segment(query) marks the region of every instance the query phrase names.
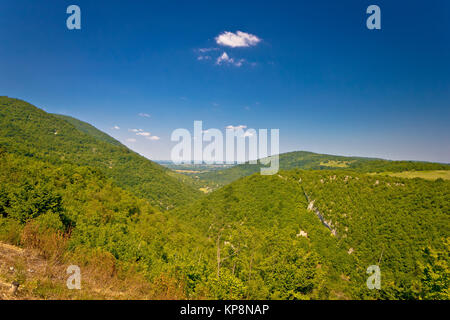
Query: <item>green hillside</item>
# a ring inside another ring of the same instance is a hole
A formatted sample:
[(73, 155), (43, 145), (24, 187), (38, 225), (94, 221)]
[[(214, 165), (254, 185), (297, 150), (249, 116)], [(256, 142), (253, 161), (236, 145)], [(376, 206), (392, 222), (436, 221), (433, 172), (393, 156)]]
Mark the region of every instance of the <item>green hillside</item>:
[[(198, 246), (203, 248), (206, 241), (187, 226), (170, 215), (152, 207), (149, 203), (120, 188), (99, 169), (74, 165), (68, 163), (56, 165), (26, 156), (8, 153), (0, 148), (0, 243), (9, 243), (38, 251), (41, 257), (47, 259), (47, 263), (54, 269), (55, 265), (64, 265), (77, 264), (85, 270), (91, 270), (93, 274), (84, 273), (83, 277), (94, 279), (94, 290), (104, 292), (105, 286), (117, 286), (117, 279), (125, 282), (124, 290), (133, 291), (133, 285), (143, 286), (146, 290), (136, 289), (133, 298), (148, 297), (152, 298), (171, 297), (180, 294), (179, 298), (187, 298), (187, 290), (177, 289), (177, 293), (169, 292), (168, 286), (177, 286), (185, 279), (190, 267), (198, 263), (198, 255), (192, 253), (199, 252)], [(52, 283), (56, 280), (51, 278), (51, 283), (29, 283), (31, 294), (34, 298), (67, 298), (65, 294), (70, 290), (64, 289), (64, 282), (56, 286)], [(23, 275), (16, 279), (23, 284), (27, 279)], [(117, 292), (122, 288), (114, 287)], [(0, 269), (0, 281), (3, 275)]]
[[(175, 210), (176, 214), (214, 242), (224, 258), (220, 265), (221, 272), (238, 284), (252, 293), (252, 298), (280, 298), (284, 299), (325, 298), (375, 298), (408, 299), (427, 295), (423, 265), (430, 261), (426, 253), (432, 248), (445, 255), (439, 257), (446, 267), (436, 276), (448, 287), (448, 239), (450, 235), (450, 182), (442, 180), (405, 179), (339, 170), (315, 171), (292, 170), (269, 176), (254, 175), (241, 179), (222, 188), (192, 205)], [(383, 281), (382, 290), (369, 291), (366, 286), (366, 269), (371, 265), (380, 265)], [(448, 300), (448, 289), (440, 287), (440, 297)], [(323, 223), (319, 217), (317, 211), (323, 217)]]
[(96, 138), (97, 140), (109, 143), (118, 146), (123, 146), (121, 143), (107, 134), (99, 130), (93, 126), (85, 122), (79, 120), (70, 116), (57, 114), (51, 114), (55, 117), (63, 120), (70, 123), (71, 124), (77, 129), (80, 131), (85, 133), (92, 137)]
[[(349, 169), (361, 172), (396, 172), (411, 171), (434, 170), (450, 170), (450, 164), (445, 164), (411, 161), (392, 161), (380, 159), (356, 157), (351, 157), (321, 154), (303, 151), (297, 151), (281, 154), (279, 155), (280, 167), (281, 170), (299, 169), (312, 170)], [(254, 165), (246, 163), (222, 170), (212, 172), (200, 173), (196, 173), (197, 179), (209, 185), (222, 186), (243, 177), (259, 172), (262, 165), (258, 164)]]
[(155, 205), (161, 208), (166, 209), (186, 203), (200, 196), (200, 192), (172, 175), (167, 174), (168, 170), (130, 150), (113, 139), (108, 137), (93, 127), (80, 121), (70, 118), (52, 115), (23, 101), (0, 96), (0, 146), (8, 152), (44, 160), (56, 164), (70, 163), (89, 166), (103, 169), (107, 177), (111, 177), (120, 186), (131, 191), (138, 196), (149, 200)]
[[(191, 204), (167, 212), (160, 212), (149, 204), (117, 186), (101, 170), (67, 163), (55, 165), (41, 160), (0, 150), (0, 241), (36, 249), (52, 263), (76, 263), (95, 270), (104, 282), (119, 277), (129, 282), (139, 276), (146, 290), (134, 292), (137, 296), (170, 298), (257, 299), (448, 299), (449, 273), (449, 181), (439, 180), (407, 179), (339, 170), (327, 171), (286, 170), (272, 176), (253, 175), (239, 180)], [(382, 273), (382, 289), (373, 291), (366, 288), (366, 268), (371, 265), (379, 265)], [(32, 293), (44, 297), (59, 297), (58, 286), (37, 286)], [(318, 216), (318, 211), (324, 217), (322, 222)]]
[[(90, 125), (70, 117), (49, 114), (23, 101), (0, 97), (0, 241), (35, 251), (52, 266), (77, 263), (98, 276), (90, 278), (91, 292), (97, 292), (107, 286), (118, 291), (121, 298), (141, 297), (172, 299), (449, 299), (450, 275), (450, 181), (440, 178), (450, 165), (419, 162), (397, 161), (323, 155), (306, 152), (295, 152), (281, 155), (281, 167), (288, 169), (271, 176), (260, 176), (258, 166), (241, 165), (209, 173), (209, 183), (228, 184), (204, 196), (195, 190), (201, 183), (164, 168), (131, 151), (117, 141)], [(31, 296), (43, 298), (67, 298), (70, 294), (54, 283), (59, 276), (42, 275), (47, 283), (28, 281), (22, 273), (16, 275)], [(368, 266), (381, 267), (381, 290), (368, 290), (366, 283)], [(0, 280), (11, 275), (0, 270)]]

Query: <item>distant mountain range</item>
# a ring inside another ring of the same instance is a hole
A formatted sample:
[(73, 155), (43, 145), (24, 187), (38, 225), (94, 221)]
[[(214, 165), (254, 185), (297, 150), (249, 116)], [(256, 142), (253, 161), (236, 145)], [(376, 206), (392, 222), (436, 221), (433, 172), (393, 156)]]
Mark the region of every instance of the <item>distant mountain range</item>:
[[(297, 151), (293, 152), (279, 154), (280, 170), (300, 169), (311, 170), (347, 170), (361, 172), (372, 172), (374, 173), (387, 172), (421, 171), (426, 170), (450, 170), (450, 164), (435, 163), (416, 161), (395, 161), (373, 158), (343, 156), (320, 154), (304, 151)], [(167, 161), (163, 164), (173, 169), (181, 168), (186, 169), (190, 167), (199, 168), (198, 172), (191, 172), (186, 174), (194, 177), (201, 183), (212, 186), (219, 187), (230, 183), (240, 178), (259, 172), (263, 165), (259, 164), (240, 164), (221, 170), (213, 169), (215, 170), (204, 170), (203, 165), (170, 165)]]

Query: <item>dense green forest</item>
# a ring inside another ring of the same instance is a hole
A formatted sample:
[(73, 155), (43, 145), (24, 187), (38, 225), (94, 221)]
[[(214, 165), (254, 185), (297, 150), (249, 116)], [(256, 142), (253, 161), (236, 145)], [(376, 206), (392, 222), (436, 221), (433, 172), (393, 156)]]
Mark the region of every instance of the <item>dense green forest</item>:
[(188, 178), (175, 176), (165, 168), (139, 155), (122, 145), (117, 141), (89, 125), (73, 118), (51, 115), (23, 101), (0, 96), (0, 146), (9, 152), (44, 160), (54, 164), (72, 163), (78, 165), (86, 165), (103, 169), (107, 176), (113, 178), (116, 183), (140, 197), (150, 200), (156, 206), (165, 209), (182, 204), (199, 197), (201, 193), (190, 185), (180, 180)]
[[(118, 268), (125, 270), (132, 269), (151, 283), (154, 279), (165, 275), (176, 281), (184, 281), (203, 259), (198, 253), (204, 251), (204, 244), (208, 242), (187, 226), (174, 217), (151, 206), (146, 200), (140, 199), (119, 187), (99, 169), (68, 164), (54, 165), (25, 156), (9, 154), (2, 150), (0, 154), (0, 230), (0, 241), (18, 245), (30, 245), (40, 251), (42, 255), (50, 259), (57, 255), (70, 254), (67, 261), (81, 263), (90, 256), (103, 252), (111, 254)], [(184, 298), (193, 292), (186, 288)], [(106, 269), (102, 272), (112, 272)]]
[[(331, 171), (288, 171), (272, 176), (253, 175), (233, 183), (190, 205), (168, 212), (161, 212), (117, 186), (99, 170), (67, 164), (56, 166), (27, 157), (2, 152), (0, 158), (0, 240), (16, 244), (22, 243), (29, 235), (29, 226), (35, 226), (37, 236), (57, 231), (70, 235), (66, 250), (72, 252), (99, 249), (112, 254), (122, 268), (133, 267), (150, 282), (164, 273), (183, 284), (183, 293), (186, 298), (204, 297), (222, 299), (313, 299), (388, 298), (426, 298), (429, 293), (435, 298), (448, 298), (447, 287), (436, 292), (436, 280), (448, 285), (448, 246), (445, 241), (449, 234), (449, 181), (410, 180), (351, 173)], [(382, 291), (369, 291), (366, 286), (366, 267), (373, 264), (380, 264), (383, 277)], [(321, 223), (315, 214), (307, 209), (309, 204), (305, 192), (336, 231), (335, 235)], [(439, 262), (439, 268), (429, 284), (425, 282), (424, 265)], [(425, 254), (426, 250), (441, 253), (430, 262)], [(44, 242), (39, 243), (45, 255), (47, 249)]]
[[(444, 164), (413, 161), (392, 161), (380, 159), (342, 156), (320, 154), (303, 151), (297, 151), (281, 154), (279, 155), (280, 169), (283, 170), (297, 169), (314, 170), (328, 170), (332, 169), (336, 170), (349, 169), (361, 172), (395, 172), (410, 171), (433, 170), (450, 170), (450, 164)], [(248, 176), (254, 173), (260, 172), (261, 164), (253, 164), (245, 163), (223, 170), (201, 173), (194, 173), (195, 177), (207, 185), (214, 185), (218, 187), (225, 185), (242, 177)]]
[[(139, 289), (133, 297), (199, 299), (449, 299), (450, 275), (450, 181), (441, 179), (430, 180), (393, 177), (378, 173), (418, 170), (448, 170), (448, 165), (427, 163), (348, 158), (301, 152), (282, 155), (288, 169), (271, 176), (263, 176), (258, 173), (239, 178), (252, 172), (244, 165), (221, 171), (237, 170), (232, 178), (237, 180), (201, 197), (195, 189), (197, 182), (164, 168), (134, 153), (112, 138), (83, 122), (69, 117), (51, 115), (20, 100), (0, 98), (0, 242), (35, 249), (45, 258), (55, 263), (76, 263), (86, 269), (95, 264), (100, 273), (126, 280), (139, 276), (147, 286)], [(378, 265), (381, 271), (381, 290), (369, 290), (367, 286), (367, 267)], [(55, 297), (36, 287), (39, 297)]]
[(99, 130), (93, 126), (87, 123), (66, 115), (52, 114), (52, 116), (56, 117), (65, 121), (71, 124), (78, 130), (100, 141), (106, 142), (115, 145), (125, 147), (121, 143), (107, 134)]
[[(379, 298), (408, 299), (428, 294), (421, 291), (421, 265), (425, 263), (424, 250), (431, 248), (440, 252), (447, 268), (440, 276), (445, 278), (447, 287), (441, 288), (441, 298), (448, 298), (448, 242), (450, 223), (450, 182), (442, 180), (404, 179), (369, 175), (344, 170), (322, 171), (310, 171), (295, 170), (282, 172), (273, 176), (252, 175), (224, 187), (192, 205), (176, 210), (177, 215), (188, 221), (204, 235), (216, 240), (217, 244), (228, 258), (221, 263), (222, 272), (230, 273), (241, 280), (259, 298)], [(380, 265), (383, 279), (382, 291), (369, 291), (366, 286), (366, 268), (371, 265)], [(312, 200), (314, 208), (318, 210), (331, 230), (324, 225), (313, 210), (307, 210)], [(307, 255), (308, 262), (302, 260)]]

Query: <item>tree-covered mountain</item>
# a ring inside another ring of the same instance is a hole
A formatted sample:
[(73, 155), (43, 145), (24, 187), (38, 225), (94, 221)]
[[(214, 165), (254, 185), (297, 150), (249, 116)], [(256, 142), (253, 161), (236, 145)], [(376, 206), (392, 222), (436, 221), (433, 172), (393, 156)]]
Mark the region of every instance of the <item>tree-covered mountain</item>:
[[(300, 169), (311, 170), (349, 169), (361, 172), (396, 172), (409, 171), (432, 170), (450, 170), (450, 165), (446, 164), (412, 161), (393, 161), (380, 159), (359, 157), (354, 157), (320, 154), (304, 151), (296, 151), (279, 155), (280, 170)], [(221, 170), (203, 173), (195, 173), (195, 178), (208, 185), (212, 185), (216, 187), (222, 186), (243, 177), (259, 172), (263, 164), (253, 164), (245, 163)]]
[[(237, 166), (227, 170), (238, 169), (233, 176), (237, 180), (201, 198), (186, 175), (183, 183), (177, 173), (169, 171), (138, 155), (92, 126), (73, 118), (51, 115), (23, 101), (1, 97), (0, 105), (0, 241), (35, 250), (54, 267), (76, 263), (86, 271), (87, 285), (96, 292), (112, 287), (121, 298), (236, 299), (449, 299), (450, 275), (450, 181), (439, 179), (430, 180), (389, 176), (384, 173), (414, 170), (448, 170), (448, 165), (332, 156), (301, 152), (282, 155), (282, 166), (290, 168), (271, 176), (250, 173), (258, 167)], [(54, 285), (62, 275), (44, 275), (44, 282), (27, 279), (27, 271), (11, 273), (3, 270), (0, 262), (0, 279), (19, 280), (30, 296), (44, 298), (81, 298), (63, 290), (64, 282)], [(367, 268), (374, 265), (381, 268), (381, 290), (370, 290), (367, 286)], [(295, 169), (298, 165), (308, 170)]]
[[(93, 270), (103, 284), (114, 285), (118, 279), (125, 279), (128, 284), (141, 278), (139, 288), (132, 291), (133, 297), (240, 299), (357, 299), (361, 298), (418, 299), (448, 299), (449, 275), (449, 181), (397, 178), (338, 170), (328, 171), (285, 170), (274, 176), (254, 175), (240, 179), (191, 204), (170, 211), (160, 212), (145, 201), (120, 188), (99, 169), (69, 164), (53, 164), (24, 155), (13, 154), (0, 151), (0, 241), (35, 249), (53, 264), (76, 263), (86, 270)], [(21, 278), (34, 295), (45, 298), (61, 298), (61, 286), (34, 285)], [(381, 290), (368, 290), (366, 268), (371, 265), (379, 265), (382, 273)]]
[(73, 164), (100, 168), (120, 186), (131, 191), (138, 196), (149, 200), (155, 205), (161, 208), (166, 209), (185, 203), (200, 196), (200, 192), (188, 184), (183, 182), (167, 169), (130, 150), (115, 140), (88, 124), (69, 117), (49, 114), (23, 101), (6, 97), (0, 97), (0, 146), (9, 153), (14, 153), (47, 161), (54, 164), (60, 164), (68, 162)]
[[(187, 298), (190, 291), (184, 288), (189, 270), (199, 262), (198, 252), (204, 252), (206, 240), (166, 211), (162, 212), (151, 206), (147, 200), (141, 199), (117, 186), (113, 180), (107, 178), (102, 170), (68, 163), (54, 164), (27, 156), (9, 153), (0, 148), (0, 243), (8, 243), (36, 251), (51, 267), (40, 277), (44, 278), (37, 283), (32, 280), (38, 274), (20, 269), (23, 263), (21, 259), (9, 262), (19, 271), (12, 275), (0, 268), (0, 283), (7, 280), (20, 282), (26, 295), (40, 299), (93, 298), (74, 291), (72, 296), (65, 287), (65, 268), (74, 263), (83, 269), (83, 286), (91, 286), (90, 292), (108, 293), (107, 287), (118, 293), (118, 298)], [(55, 274), (57, 267), (62, 268), (64, 273)], [(0, 266), (3, 262), (0, 254)]]
[[(437, 297), (448, 299), (449, 271), (448, 240), (450, 236), (450, 181), (441, 180), (429, 181), (421, 179), (406, 179), (340, 170), (315, 171), (290, 170), (271, 176), (255, 174), (232, 183), (220, 189), (191, 205), (177, 209), (174, 213), (185, 221), (192, 222), (192, 227), (215, 243), (217, 269), (233, 282), (252, 292), (252, 298), (280, 298), (284, 299), (323, 298), (376, 298), (403, 299), (418, 298), (432, 293), (423, 288), (425, 279), (434, 283)], [(382, 276), (382, 286), (380, 291), (367, 289), (366, 283), (368, 276), (365, 270), (372, 265), (379, 265)], [(434, 279), (429, 279), (423, 267), (429, 260), (429, 250), (437, 250), (440, 266)]]
[(63, 120), (70, 123), (78, 130), (87, 134), (92, 137), (96, 138), (97, 140), (109, 143), (118, 146), (125, 146), (117, 140), (113, 138), (107, 134), (101, 131), (90, 124), (77, 119), (70, 116), (58, 114), (52, 114), (53, 116)]

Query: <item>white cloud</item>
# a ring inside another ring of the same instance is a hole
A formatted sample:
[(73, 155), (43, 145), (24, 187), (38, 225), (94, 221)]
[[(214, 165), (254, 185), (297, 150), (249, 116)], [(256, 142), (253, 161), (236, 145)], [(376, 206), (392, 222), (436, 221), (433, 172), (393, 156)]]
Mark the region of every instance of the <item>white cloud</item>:
[(245, 138), (248, 137), (253, 137), (255, 133), (253, 129), (250, 129), (246, 131), (245, 130), (248, 127), (245, 125), (239, 125), (237, 126), (229, 125), (225, 128), (228, 130), (232, 130), (236, 132), (234, 133), (239, 133), (239, 130), (243, 130), (240, 134), (242, 135), (240, 136)]
[(220, 49), (218, 48), (201, 48), (197, 50), (202, 53), (212, 52), (210, 51), (216, 51)]
[(150, 132), (137, 132), (136, 135), (148, 137), (151, 136)]
[[(133, 132), (138, 136), (142, 136), (149, 140), (160, 140), (160, 137), (156, 136), (152, 136), (150, 132), (147, 132), (142, 129), (127, 129), (131, 132)], [(136, 139), (127, 139), (128, 142), (136, 142)]]
[(235, 61), (235, 59), (229, 57), (227, 53), (225, 51), (222, 55), (217, 58), (216, 63), (218, 65), (225, 64), (223, 63), (230, 64), (231, 64), (238, 67), (242, 66), (243, 62), (245, 62), (244, 58), (237, 61)]
[(255, 35), (240, 31), (238, 31), (235, 33), (226, 31), (221, 34), (215, 38), (217, 44), (219, 45), (231, 47), (233, 48), (238, 47), (248, 47), (256, 45), (262, 40)]
[(225, 128), (228, 129), (237, 130), (241, 129), (245, 129), (248, 127), (245, 125), (239, 125), (237, 126), (229, 125)]
[(111, 129), (118, 130), (120, 130), (120, 127), (116, 125)]
[(145, 113), (139, 113), (138, 115), (141, 117), (145, 117), (149, 118), (151, 116), (149, 114)]
[(201, 55), (197, 57), (197, 60), (201, 61), (204, 60), (211, 60), (212, 58), (211, 56), (205, 55)]
[[(239, 47), (248, 47), (255, 46), (262, 40), (255, 35), (240, 31), (233, 32), (225, 31), (217, 36), (215, 40), (218, 45), (228, 47), (234, 48)], [(233, 65), (237, 67), (241, 67), (245, 63), (250, 63), (243, 59), (238, 59), (230, 57), (227, 52), (223, 52), (219, 57), (214, 52), (221, 49), (218, 47), (212, 47), (210, 48), (204, 48), (194, 49), (195, 54), (196, 53), (198, 61), (204, 61), (215, 60), (216, 65), (222, 65), (224, 64)], [(252, 67), (256, 65), (255, 63), (251, 63)]]
[(218, 51), (219, 49), (220, 48), (216, 48), (212, 47), (214, 48), (203, 48), (195, 49), (194, 51), (196, 52), (198, 61), (205, 61), (212, 60), (213, 58), (210, 54), (214, 51)]
[(217, 64), (221, 64), (223, 62), (234, 62), (234, 60), (230, 58), (229, 57), (227, 53), (225, 51), (221, 56), (217, 58), (216, 62)]
[[(133, 132), (138, 136), (142, 136), (149, 140), (160, 140), (160, 137), (156, 136), (152, 136), (150, 132), (147, 132), (142, 129), (127, 129), (131, 132)], [(136, 142), (136, 139), (127, 139), (128, 142)]]

